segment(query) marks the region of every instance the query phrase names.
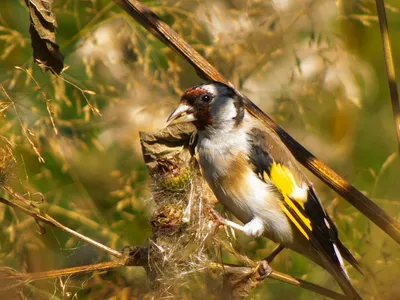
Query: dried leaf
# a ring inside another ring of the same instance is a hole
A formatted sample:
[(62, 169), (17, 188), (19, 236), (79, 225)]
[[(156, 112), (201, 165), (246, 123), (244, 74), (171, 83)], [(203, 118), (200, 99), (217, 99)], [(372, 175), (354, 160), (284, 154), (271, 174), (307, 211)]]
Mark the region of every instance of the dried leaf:
[(51, 10), (51, 7), (53, 0), (25, 0), (30, 12), (30, 33), (34, 59), (43, 72), (48, 70), (59, 75), (63, 69), (63, 62), (64, 58), (62, 54), (59, 50), (59, 46), (56, 42), (55, 30), (57, 26), (55, 17)]
[(156, 133), (150, 133), (140, 132), (140, 138), (142, 147), (143, 157), (151, 175), (159, 169), (163, 159), (168, 160), (179, 153), (180, 159), (183, 161), (189, 162), (190, 158), (190, 151), (180, 151), (184, 148), (189, 147), (193, 139), (194, 126), (189, 124), (179, 124), (177, 125), (170, 126)]

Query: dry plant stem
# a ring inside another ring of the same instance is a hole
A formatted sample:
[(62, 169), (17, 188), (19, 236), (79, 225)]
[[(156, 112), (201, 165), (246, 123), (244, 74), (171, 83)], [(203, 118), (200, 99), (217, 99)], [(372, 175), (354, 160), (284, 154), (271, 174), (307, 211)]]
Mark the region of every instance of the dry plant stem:
[[(333, 291), (314, 284), (291, 276), (274, 270), (265, 278), (272, 279), (290, 284), (296, 286), (300, 287), (319, 294), (328, 297), (332, 299), (348, 299), (348, 297), (344, 295), (337, 293)], [(226, 273), (231, 268), (241, 268), (245, 270), (249, 273), (253, 272), (253, 268), (244, 266), (215, 263), (210, 264), (210, 268), (219, 269), (223, 269)]]
[(1, 202), (18, 210), (33, 217), (37, 221), (45, 223), (56, 227), (61, 229), (86, 242), (108, 253), (113, 256), (121, 259), (124, 255), (120, 252), (110, 248), (109, 247), (98, 242), (90, 238), (71, 229), (61, 224), (57, 221), (47, 215), (43, 215), (32, 211), (24, 207), (19, 205), (16, 203), (0, 197), (0, 202)]
[[(248, 111), (266, 125), (277, 133), (298, 161), (302, 164), (361, 212), (384, 231), (398, 243), (400, 243), (400, 223), (390, 216), (372, 201), (353, 186), (318, 159), (301, 145), (252, 102), (250, 99), (246, 98), (245, 104)], [(130, 14), (136, 20), (163, 42), (171, 48), (183, 56), (196, 70), (199, 76), (204, 79), (217, 81), (232, 85), (226, 78), (222, 75), (184, 40), (147, 7), (138, 1), (134, 0), (113, 0)]]
[(75, 220), (73, 221), (79, 222), (86, 227), (96, 231), (100, 234), (109, 238), (113, 240), (119, 240), (119, 235), (106, 228), (100, 224), (81, 214), (55, 205), (48, 205), (47, 203), (43, 203), (44, 208), (52, 215), (56, 217), (57, 216), (62, 216), (66, 217), (70, 220)]
[(119, 260), (88, 265), (75, 267), (49, 271), (40, 272), (32, 273), (15, 273), (10, 271), (6, 272), (0, 269), (4, 273), (6, 273), (7, 277), (12, 280), (16, 280), (20, 281), (20, 282), (0, 288), (0, 292), (1, 291), (9, 290), (28, 283), (34, 281), (56, 278), (63, 276), (72, 276), (85, 273), (95, 272), (109, 270), (118, 268), (125, 265), (124, 260), (120, 259)]
[(389, 39), (388, 25), (385, 8), (384, 0), (376, 0), (376, 3), (379, 21), (380, 27), (381, 36), (382, 40), (387, 73), (392, 106), (395, 124), (395, 128), (399, 150), (400, 153), (400, 106), (398, 90), (396, 80), (395, 68), (392, 54), (390, 38)]
[(335, 292), (309, 282), (290, 276), (286, 274), (275, 271), (272, 271), (272, 272), (268, 277), (272, 279), (285, 282), (295, 286), (301, 287), (303, 288), (317, 293), (333, 299), (348, 299), (348, 297), (344, 295)]

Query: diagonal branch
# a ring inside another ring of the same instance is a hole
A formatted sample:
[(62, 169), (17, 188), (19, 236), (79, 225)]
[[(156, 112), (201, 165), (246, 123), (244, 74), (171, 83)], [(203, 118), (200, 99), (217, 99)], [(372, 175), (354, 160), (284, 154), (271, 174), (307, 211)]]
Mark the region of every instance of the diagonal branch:
[(388, 25), (385, 8), (384, 0), (376, 0), (376, 4), (377, 8), (381, 35), (383, 47), (386, 66), (386, 70), (388, 78), (389, 88), (394, 118), (395, 124), (395, 128), (399, 150), (400, 152), (400, 106), (399, 95), (396, 80), (395, 68), (392, 54), (390, 38), (389, 39)]
[[(275, 131), (300, 163), (301, 163), (367, 217), (384, 231), (398, 243), (400, 243), (400, 223), (390, 216), (367, 197), (343, 178), (327, 166), (301, 145), (260, 109), (253, 103), (250, 99), (246, 98), (246, 106), (249, 112), (260, 120), (268, 127)], [(136, 0), (113, 0), (125, 10), (136, 20), (163, 42), (175, 51), (182, 55), (196, 70), (200, 77), (209, 80), (219, 81), (228, 84), (233, 85), (185, 41), (153, 12), (143, 4)]]

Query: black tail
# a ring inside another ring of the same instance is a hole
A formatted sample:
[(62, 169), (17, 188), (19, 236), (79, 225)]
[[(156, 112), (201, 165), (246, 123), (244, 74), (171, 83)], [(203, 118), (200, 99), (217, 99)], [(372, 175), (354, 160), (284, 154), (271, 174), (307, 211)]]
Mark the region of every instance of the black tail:
[(359, 263), (343, 243), (342, 243), (339, 239), (337, 243), (336, 243), (339, 250), (343, 258), (353, 266), (360, 274), (364, 275), (362, 271)]
[(335, 225), (323, 208), (314, 190), (310, 187), (307, 201), (305, 204), (305, 209), (311, 221), (312, 229), (309, 233), (310, 238), (310, 242), (319, 255), (322, 260), (323, 267), (331, 273), (338, 283), (345, 294), (351, 299), (362, 300), (362, 299), (353, 285), (346, 271), (342, 260), (345, 259), (354, 266), (357, 270), (361, 271), (358, 263), (347, 248), (343, 245), (339, 239), (337, 230)]

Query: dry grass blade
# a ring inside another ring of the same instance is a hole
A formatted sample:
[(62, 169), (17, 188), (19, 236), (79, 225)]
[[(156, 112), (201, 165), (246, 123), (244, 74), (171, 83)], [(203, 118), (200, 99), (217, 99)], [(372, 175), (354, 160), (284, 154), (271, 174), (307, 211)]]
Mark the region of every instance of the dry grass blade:
[(9, 206), (14, 208), (19, 211), (31, 216), (38, 222), (42, 222), (56, 227), (61, 229), (75, 236), (80, 239), (81, 239), (102, 250), (107, 252), (113, 256), (119, 258), (123, 257), (122, 253), (100, 243), (63, 225), (54, 219), (47, 215), (39, 212), (28, 209), (16, 203), (0, 197), (0, 202), (1, 202)]
[(14, 282), (10, 285), (5, 285), (2, 287), (0, 289), (3, 292), (10, 289), (13, 289), (31, 282), (35, 281), (61, 277), (62, 276), (71, 276), (86, 273), (102, 271), (114, 269), (125, 265), (123, 260), (115, 260), (117, 261), (106, 262), (88, 265), (49, 271), (33, 273), (22, 273), (16, 272), (9, 268), (3, 267), (0, 268), (0, 282), (6, 282), (4, 281)]
[[(384, 231), (398, 243), (400, 243), (400, 223), (390, 216), (361, 192), (336, 173), (303, 147), (251, 101), (248, 98), (246, 103), (248, 111), (277, 133), (296, 158), (296, 159), (349, 202)], [(163, 42), (183, 56), (186, 60), (194, 66), (200, 77), (205, 79), (218, 81), (233, 85), (225, 78), (195, 50), (153, 12), (147, 7), (138, 1), (134, 0), (113, 0), (124, 9), (136, 20)]]
[(376, 0), (376, 3), (379, 21), (380, 27), (381, 36), (382, 40), (387, 73), (391, 100), (395, 124), (395, 128), (399, 150), (400, 153), (400, 107), (399, 96), (396, 79), (395, 69), (392, 52), (388, 29), (388, 24), (386, 15), (385, 6), (384, 0)]

